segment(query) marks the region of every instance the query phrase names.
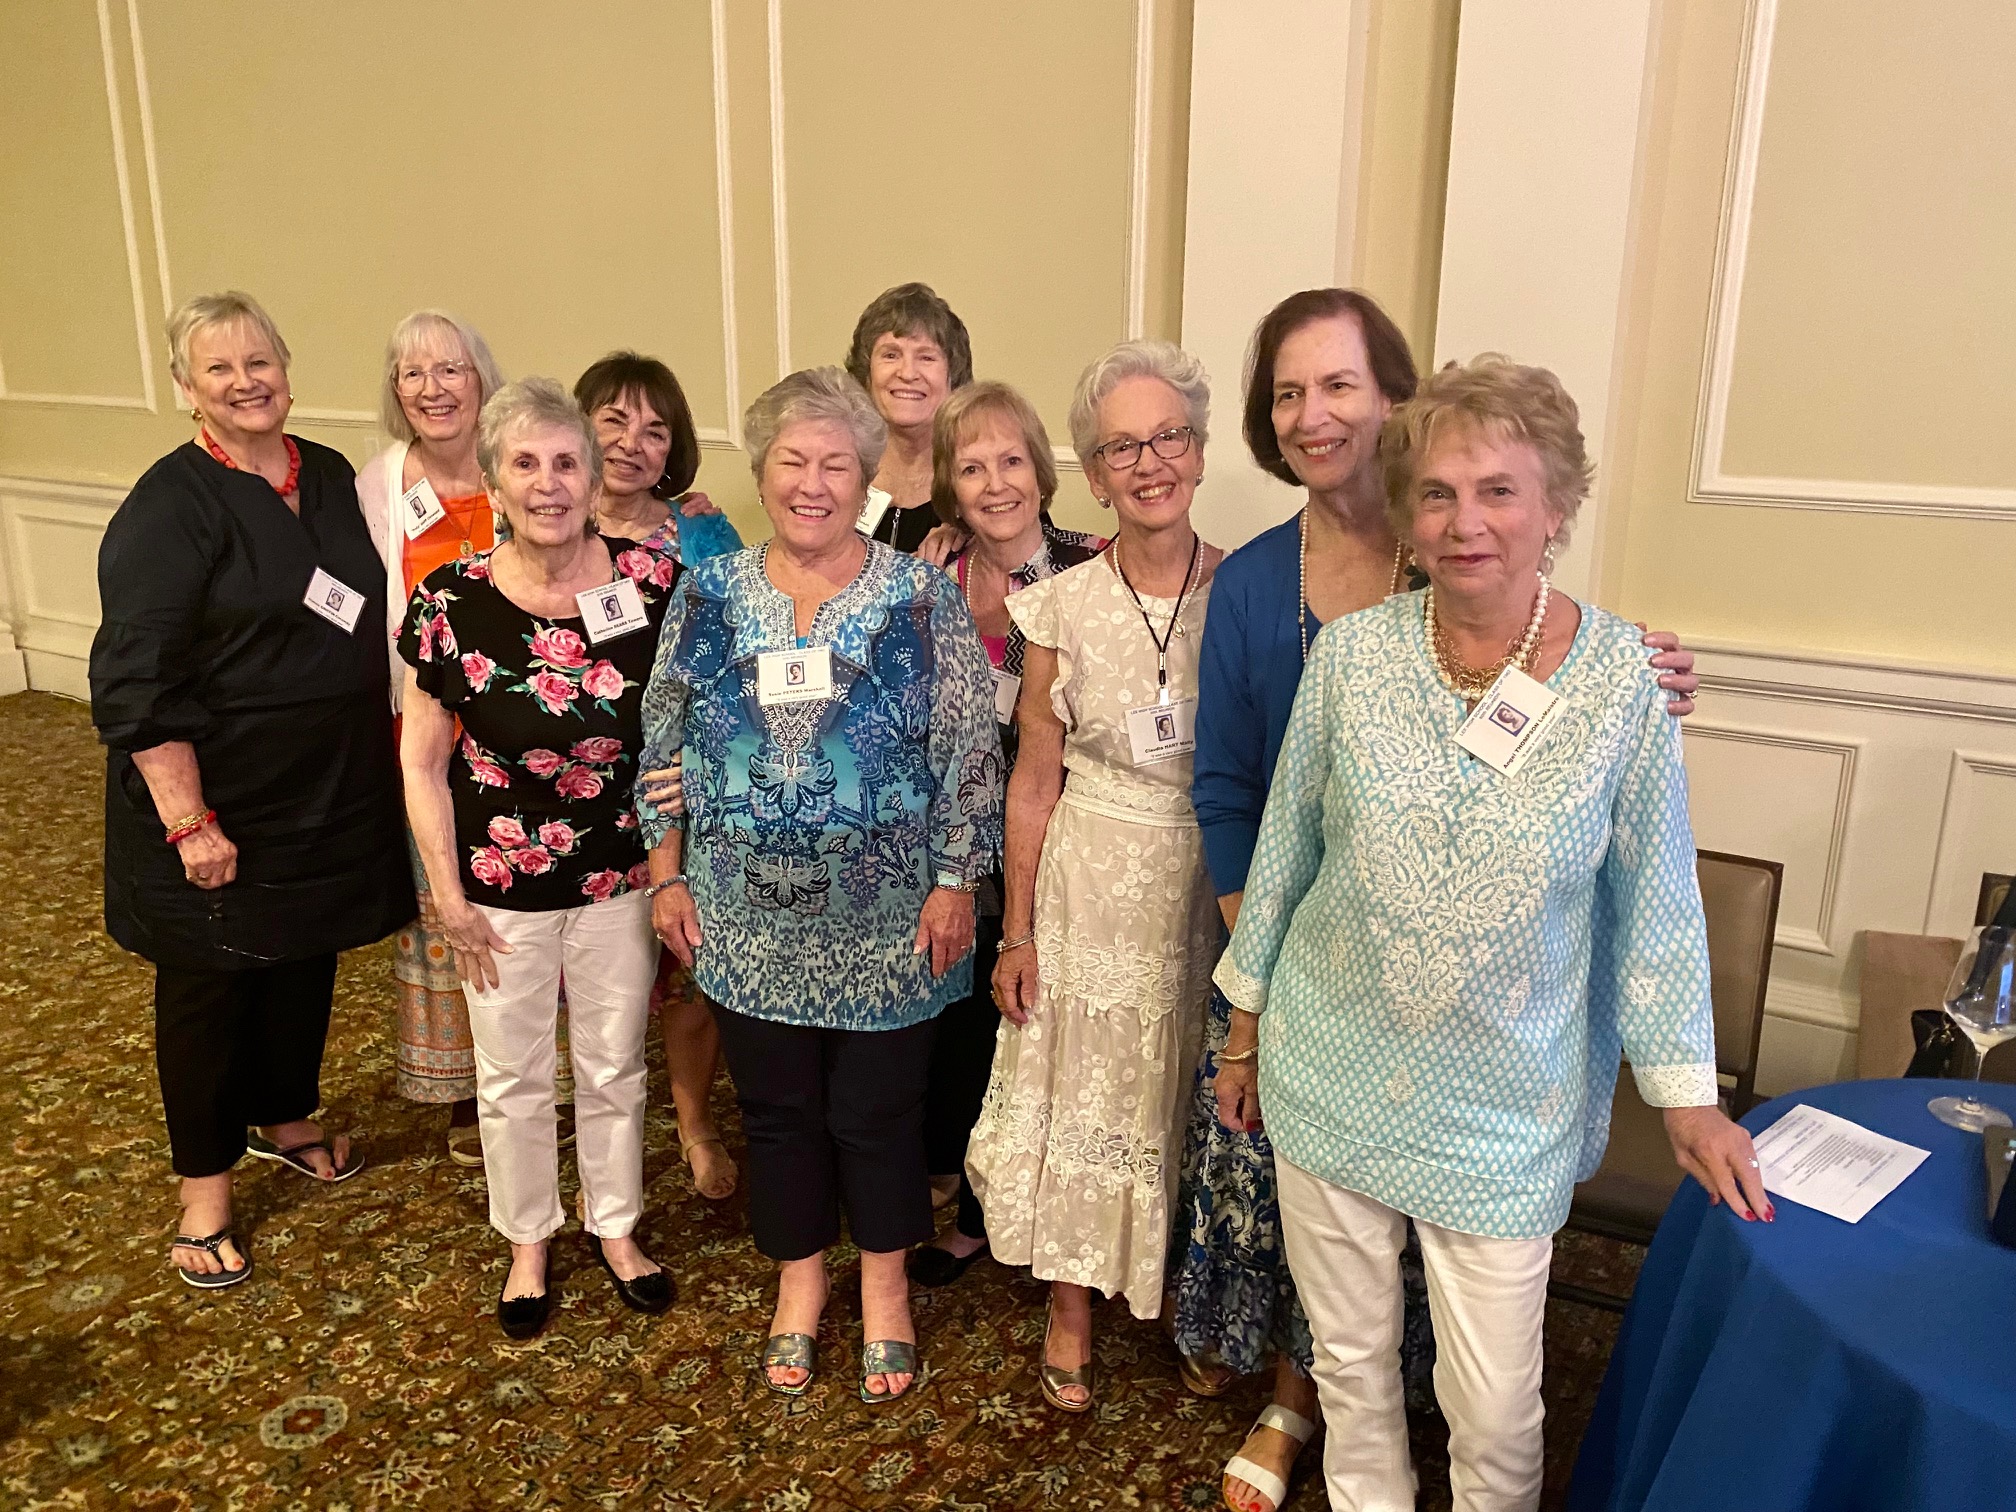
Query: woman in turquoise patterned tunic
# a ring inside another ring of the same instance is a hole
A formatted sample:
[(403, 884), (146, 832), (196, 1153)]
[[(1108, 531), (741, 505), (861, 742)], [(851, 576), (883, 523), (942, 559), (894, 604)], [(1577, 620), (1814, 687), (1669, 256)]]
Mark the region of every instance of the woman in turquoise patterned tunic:
[(683, 820), (670, 820), (642, 793), (637, 806), (652, 852), (656, 928), (711, 1001), (749, 1137), (752, 1229), (759, 1249), (781, 1263), (778, 1305), (761, 1364), (771, 1390), (797, 1397), (810, 1386), (827, 1286), (823, 1253), (839, 1238), (842, 1213), (862, 1259), (863, 1401), (887, 1401), (907, 1390), (919, 1369), (904, 1266), (906, 1250), (933, 1232), (922, 1130), (925, 1086), (937, 1014), (971, 990), (974, 891), (995, 866), (1002, 837), (1002, 765), (988, 661), (956, 584), (943, 573), (855, 531), (886, 432), (865, 392), (837, 368), (794, 373), (751, 405), (743, 429), (775, 536), (765, 546), (713, 558), (688, 571), (666, 620), (645, 704), (646, 770), (683, 755)]
[(1284, 1239), (1315, 1342), (1315, 1374), (1327, 1424), (1326, 1475), (1333, 1506), (1411, 1505), (1414, 1489), (1398, 1369), (1400, 1240), (1411, 1217), (1420, 1239), (1439, 1351), (1436, 1394), (1450, 1426), (1451, 1491), (1456, 1508), (1533, 1508), (1541, 1487), (1541, 1331), (1552, 1234), (1565, 1219), (1574, 1183), (1600, 1161), (1620, 1049), (1646, 1101), (1662, 1108), (1680, 1165), (1746, 1217), (1769, 1214), (1748, 1137), (1718, 1109), (1704, 927), (1677, 732), (1634, 626), (1552, 592), (1543, 572), (1589, 485), (1575, 407), (1551, 373), (1484, 357), (1436, 375), (1386, 423), (1380, 442), (1394, 524), (1431, 586), (1330, 623), (1314, 641), (1275, 774), (1237, 925), (1216, 979), (1236, 1009), (1216, 1084), (1222, 1117), (1240, 1127), (1262, 1106), (1274, 1148)]

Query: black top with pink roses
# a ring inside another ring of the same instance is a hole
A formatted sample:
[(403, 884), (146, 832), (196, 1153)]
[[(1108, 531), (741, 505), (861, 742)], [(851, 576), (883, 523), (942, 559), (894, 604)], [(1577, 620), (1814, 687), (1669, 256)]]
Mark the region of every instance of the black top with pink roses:
[(494, 587), (487, 553), (451, 563), (430, 574), (415, 591), (399, 643), (400, 654), (414, 669), (418, 686), (458, 717), (462, 729), (448, 768), (462, 881), (468, 899), (483, 906), (530, 912), (571, 908), (607, 900), (646, 884), (645, 850), (630, 801), (641, 747), (640, 705), (678, 562), (614, 537), (607, 541), (615, 571), (635, 582), (649, 619), (648, 626), (591, 645), (580, 617), (543, 618), (519, 608)]

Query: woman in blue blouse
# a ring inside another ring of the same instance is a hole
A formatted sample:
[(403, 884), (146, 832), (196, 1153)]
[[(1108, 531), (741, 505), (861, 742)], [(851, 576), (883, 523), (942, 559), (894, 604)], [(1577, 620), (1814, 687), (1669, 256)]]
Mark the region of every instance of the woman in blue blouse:
[(1394, 526), (1431, 586), (1336, 621), (1315, 639), (1285, 738), (1231, 944), (1216, 979), (1236, 1009), (1215, 1085), (1222, 1118), (1243, 1128), (1265, 1104), (1286, 1244), (1315, 1342), (1315, 1373), (1329, 1430), (1324, 1466), (1333, 1506), (1410, 1505), (1414, 1492), (1399, 1374), (1398, 1250), (1409, 1218), (1418, 1230), (1440, 1349), (1435, 1386), (1450, 1429), (1451, 1488), (1458, 1508), (1533, 1508), (1541, 1489), (1541, 1330), (1552, 1235), (1606, 1143), (1612, 1074), (1621, 1049), (1647, 1102), (1661, 1107), (1681, 1166), (1746, 1217), (1770, 1214), (1748, 1137), (1718, 1109), (1708, 965), (1678, 736), (1635, 627), (1553, 592), (1543, 573), (1589, 486), (1576, 408), (1551, 373), (1490, 357), (1437, 374), (1386, 423), (1380, 444)]
[(688, 572), (666, 621), (645, 703), (646, 769), (663, 768), (683, 752), (683, 819), (669, 820), (643, 795), (637, 804), (651, 852), (656, 929), (712, 1002), (750, 1143), (752, 1228), (759, 1250), (780, 1262), (779, 1304), (761, 1361), (771, 1390), (797, 1397), (809, 1387), (827, 1288), (823, 1252), (839, 1238), (841, 1212), (862, 1255), (863, 1401), (887, 1401), (909, 1389), (918, 1369), (904, 1252), (933, 1231), (921, 1124), (936, 1015), (970, 992), (975, 890), (999, 857), (1003, 772), (988, 660), (952, 579), (855, 531), (886, 432), (867, 395), (838, 368), (793, 373), (750, 405), (743, 430), (775, 537), (764, 546), (710, 559)]

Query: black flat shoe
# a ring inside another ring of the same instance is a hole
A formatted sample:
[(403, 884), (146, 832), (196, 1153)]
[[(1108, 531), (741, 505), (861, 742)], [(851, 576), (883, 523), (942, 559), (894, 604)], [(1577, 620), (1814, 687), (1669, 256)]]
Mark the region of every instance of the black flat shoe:
[(549, 1290), (535, 1297), (500, 1298), (497, 1307), (497, 1319), (504, 1334), (513, 1340), (527, 1340), (537, 1336), (544, 1328), (552, 1312), (553, 1299), (549, 1284)]
[(628, 1281), (619, 1275), (609, 1261), (598, 1238), (591, 1234), (585, 1236), (596, 1258), (608, 1274), (620, 1298), (627, 1307), (640, 1313), (659, 1314), (669, 1309), (675, 1297), (675, 1289), (668, 1273), (662, 1269)]
[(943, 1287), (957, 1282), (975, 1262), (990, 1255), (989, 1247), (984, 1241), (980, 1248), (965, 1257), (956, 1256), (939, 1246), (927, 1244), (912, 1250), (906, 1260), (907, 1275), (919, 1284), (929, 1287)]

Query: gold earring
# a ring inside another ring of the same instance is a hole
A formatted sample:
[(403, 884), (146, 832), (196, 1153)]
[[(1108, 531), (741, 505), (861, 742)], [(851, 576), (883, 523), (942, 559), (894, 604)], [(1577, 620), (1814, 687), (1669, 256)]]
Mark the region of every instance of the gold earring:
[(191, 406), (190, 415), (193, 421), (200, 423), (204, 419), (199, 407)]

